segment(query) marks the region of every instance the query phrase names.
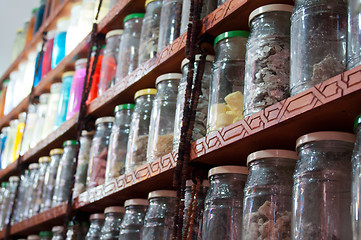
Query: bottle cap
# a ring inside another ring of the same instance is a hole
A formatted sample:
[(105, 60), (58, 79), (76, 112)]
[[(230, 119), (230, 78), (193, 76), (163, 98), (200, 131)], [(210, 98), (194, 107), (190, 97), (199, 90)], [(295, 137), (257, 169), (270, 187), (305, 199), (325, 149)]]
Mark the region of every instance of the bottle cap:
[(304, 135), (297, 139), (296, 144), (296, 148), (300, 147), (302, 145), (310, 142), (323, 141), (342, 141), (352, 143), (354, 143), (356, 139), (355, 135), (345, 132), (328, 131), (324, 131), (322, 132), (316, 132)]
[(129, 20), (131, 19), (138, 18), (144, 18), (144, 15), (146, 14), (142, 13), (132, 13), (134, 14), (130, 14), (125, 17), (123, 21), (124, 23)]
[(182, 78), (182, 74), (178, 73), (168, 73), (166, 74), (160, 75), (156, 80), (156, 84), (157, 84), (162, 81), (169, 80), (180, 80)]
[(55, 226), (52, 228), (52, 232), (63, 232), (64, 231), (64, 227), (62, 226)]
[[(181, 68), (182, 70), (184, 66), (189, 63), (189, 59), (185, 58), (185, 60), (184, 58), (181, 64)], [(214, 56), (212, 55), (207, 55), (206, 57), (206, 61), (211, 62), (215, 61), (214, 60)], [(200, 61), (201, 54), (197, 54), (196, 56), (195, 54), (195, 59), (196, 63), (198, 61)]]
[(70, 146), (78, 145), (78, 141), (74, 140), (68, 140), (63, 142), (63, 147)]
[(293, 160), (298, 160), (297, 153), (294, 151), (285, 150), (275, 149), (268, 149), (270, 150), (265, 150), (254, 152), (248, 155), (247, 160), (247, 166), (253, 161), (258, 160), (272, 158), (281, 158)]
[(73, 76), (75, 72), (73, 71), (66, 71), (68, 72), (64, 72), (62, 75), (62, 78), (66, 78), (67, 77)]
[(143, 89), (136, 92), (134, 96), (134, 99), (136, 99), (141, 96), (148, 95), (155, 95), (157, 92), (157, 90), (153, 88), (149, 88), (147, 89)]
[(113, 206), (105, 208), (104, 213), (104, 214), (111, 213), (123, 213), (125, 212), (125, 208), (124, 207), (116, 206)]
[(101, 123), (113, 123), (115, 119), (114, 117), (108, 116), (106, 117), (97, 118), (95, 122), (95, 125), (97, 125)]
[(121, 110), (125, 110), (134, 109), (135, 105), (130, 103), (126, 104), (117, 105), (114, 110), (115, 113)]
[(124, 206), (125, 207), (138, 205), (139, 206), (149, 206), (149, 203), (147, 199), (129, 199), (125, 201)]
[(27, 238), (27, 240), (39, 240), (40, 239), (38, 235), (29, 235)]
[(247, 31), (227, 31), (229, 32), (225, 32), (219, 35), (215, 38), (214, 45), (215, 45), (220, 41), (228, 38), (237, 37), (241, 37), (248, 38), (250, 33)]
[(81, 132), (81, 136), (91, 136), (95, 134), (95, 131), (88, 131), (84, 130)]
[(41, 231), (40, 233), (39, 231), (39, 236), (42, 237), (52, 237), (52, 232), (50, 231)]
[(268, 12), (282, 11), (285, 12), (293, 12), (293, 7), (292, 5), (284, 4), (270, 4), (258, 8), (251, 12), (251, 13), (249, 16), (249, 24), (252, 20), (252, 19), (261, 14)]
[(110, 37), (118, 35), (122, 35), (123, 33), (123, 29), (118, 29), (110, 31), (106, 34), (106, 39), (110, 38)]
[(39, 167), (38, 163), (33, 163), (29, 165), (29, 170), (38, 169)]
[(9, 182), (18, 182), (20, 180), (18, 176), (13, 176), (9, 177)]
[(172, 190), (155, 190), (157, 191), (153, 191), (148, 194), (148, 199), (150, 199), (160, 197), (175, 197), (177, 196), (177, 192)]
[(208, 175), (208, 177), (215, 175), (222, 174), (239, 174), (248, 175), (248, 169), (247, 167), (237, 166), (232, 166), (226, 165), (228, 166), (223, 166), (215, 167), (209, 170)]
[(89, 217), (90, 220), (99, 219), (105, 219), (105, 215), (101, 213), (98, 213), (90, 215), (90, 219)]
[(87, 62), (87, 58), (83, 58), (79, 59), (75, 61), (75, 65), (77, 65), (86, 64)]
[(38, 161), (39, 163), (43, 163), (50, 162), (50, 160), (51, 160), (49, 156), (42, 156), (44, 157), (40, 157)]
[(62, 148), (55, 148), (57, 149), (52, 149), (49, 154), (51, 156), (60, 154), (64, 154), (62, 153), (64, 152)]

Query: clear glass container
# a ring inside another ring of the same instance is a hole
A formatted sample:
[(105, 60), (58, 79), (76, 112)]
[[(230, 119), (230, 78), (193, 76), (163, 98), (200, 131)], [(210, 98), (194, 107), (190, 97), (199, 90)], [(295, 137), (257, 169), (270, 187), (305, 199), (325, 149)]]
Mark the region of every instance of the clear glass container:
[(158, 49), (158, 53), (165, 47), (170, 44), (172, 44), (175, 39), (179, 37), (180, 33), (182, 13), (182, 0), (163, 0), (163, 3), (161, 11), (160, 22), (159, 34)]
[[(244, 192), (243, 223), (242, 240), (265, 239), (291, 239), (291, 223), (292, 199), (293, 175), (297, 159), (297, 153), (293, 151), (283, 150), (264, 150), (255, 152), (249, 155), (247, 160), (247, 164), (249, 168), (249, 173)], [(269, 230), (267, 226), (272, 226)]]
[(19, 123), (18, 119), (16, 119), (10, 121), (10, 126), (7, 138), (5, 145), (4, 151), (1, 158), (1, 164), (3, 169), (5, 169), (12, 161), (12, 154), (14, 150), (15, 139), (17, 131), (18, 121)]
[(158, 39), (159, 35), (160, 19), (162, 4), (162, 0), (146, 0), (145, 6), (146, 12), (143, 21), (140, 40), (139, 55), (139, 59), (138, 65), (142, 64), (148, 60), (154, 58), (156, 55), (158, 47)]
[(120, 44), (118, 58), (116, 74), (116, 82), (120, 82), (122, 78), (123, 78), (129, 74), (138, 67), (138, 54), (140, 42), (140, 38), (143, 18), (144, 18), (144, 13), (134, 13), (129, 15), (124, 18), (124, 29)]
[(44, 201), (43, 196), (44, 196), (43, 192), (45, 185), (45, 181), (46, 173), (50, 165), (50, 157), (46, 156), (39, 158), (39, 164), (38, 179), (37, 184), (35, 188), (33, 201), (32, 206), (31, 215), (35, 215), (39, 213), (42, 205)]
[(244, 99), (244, 116), (248, 116), (255, 113), (288, 97), (289, 93), (290, 52), (290, 17), (294, 6), (283, 4), (272, 4), (259, 7), (250, 14), (249, 19), (251, 31), (247, 44), (245, 76)]
[(142, 239), (153, 240), (167, 240), (172, 239), (173, 224), (173, 220), (176, 204), (176, 191), (164, 190), (158, 190), (149, 193), (148, 197), (149, 201), (149, 207), (146, 214), (144, 222), (144, 226), (142, 232)]
[(106, 35), (106, 44), (101, 65), (101, 70), (100, 75), (98, 93), (98, 97), (104, 94), (106, 90), (113, 86), (115, 82), (116, 71), (117, 67), (117, 63), (121, 38), (123, 32), (122, 28), (108, 32)]
[(69, 191), (71, 191), (70, 186), (74, 161), (75, 163), (74, 158), (76, 158), (78, 143), (76, 140), (68, 140), (63, 143), (64, 151), (59, 163), (59, 165), (57, 173), (52, 201), (52, 208), (68, 200)]
[(37, 113), (36, 124), (34, 128), (34, 133), (38, 133), (37, 134), (33, 134), (32, 139), (30, 146), (30, 148), (34, 148), (37, 144), (38, 143), (42, 140), (41, 135), (43, 128), (45, 124), (45, 118), (47, 113), (48, 103), (50, 95), (49, 93), (45, 93), (45, 94), (40, 95), (40, 101), (38, 105)]
[(54, 41), (52, 56), (52, 63), (51, 65), (52, 69), (56, 68), (56, 67), (61, 60), (65, 57), (65, 52), (66, 38), (67, 32), (70, 22), (69, 23), (69, 18), (59, 18), (57, 22), (57, 31), (55, 36)]
[(147, 150), (147, 161), (150, 162), (167, 154), (171, 152), (173, 147), (172, 146), (173, 141), (174, 125), (176, 109), (177, 105), (178, 87), (182, 74), (176, 73), (169, 73), (159, 76), (156, 81), (157, 93), (153, 101), (153, 105), (149, 129), (149, 134)]
[(37, 119), (37, 104), (30, 104), (28, 108), (27, 117), (24, 131), (23, 138), (21, 146), (20, 155), (23, 156), (30, 148), (31, 141), (33, 137), (34, 129), (36, 125)]
[(218, 36), (215, 40), (215, 58), (212, 70), (212, 79), (210, 89), (209, 106), (207, 124), (207, 134), (216, 131), (242, 119), (243, 118), (244, 84), (245, 64), (246, 46), (247, 38), (250, 32), (244, 31), (233, 31), (229, 32), (226, 32)]
[(248, 173), (248, 169), (246, 167), (234, 166), (219, 166), (211, 169), (208, 174), (210, 185), (205, 201), (205, 207), (203, 216), (202, 237), (203, 239), (212, 240), (224, 239), (231, 240), (242, 240), (242, 223), (243, 201), (243, 192)]
[(0, 222), (0, 229), (4, 227), (8, 224), (9, 224), (10, 216), (11, 212), (13, 207), (15, 207), (14, 203), (16, 191), (18, 185), (20, 180), (19, 177), (15, 176), (11, 176), (9, 179), (9, 182), (6, 188), (8, 190), (8, 194), (5, 195), (5, 198), (3, 208), (1, 213), (2, 217), (2, 226)]
[(72, 220), (74, 221), (70, 221), (68, 225), (68, 229), (66, 235), (66, 239), (64, 240), (84, 240), (89, 228), (89, 223), (87, 222), (80, 222), (80, 223), (77, 221)]
[(52, 240), (52, 237), (53, 235), (51, 231), (43, 231), (39, 232), (39, 234), (40, 240)]
[(56, 117), (58, 106), (59, 105), (60, 93), (62, 89), (62, 83), (55, 83), (51, 85), (49, 101), (48, 102), (47, 112), (46, 115), (43, 129), (42, 134), (42, 139), (46, 138), (49, 134), (53, 132), (54, 125)]
[(82, 4), (83, 3), (79, 2), (73, 4), (71, 10), (70, 16), (69, 25), (66, 35), (65, 54), (65, 55), (69, 55), (75, 48), (79, 43), (81, 39), (77, 38), (78, 32), (78, 24), (80, 16), (80, 12), (82, 8)]
[(106, 168), (105, 180), (106, 182), (118, 177), (125, 173), (125, 163), (130, 126), (132, 118), (133, 108), (134, 110), (134, 104), (124, 104), (116, 106), (114, 111), (115, 115), (115, 118), (111, 134), (109, 143), (108, 158)]
[(112, 206), (113, 207), (108, 207), (104, 209), (105, 219), (104, 226), (102, 227), (101, 234), (101, 240), (118, 240), (119, 238), (120, 228), (123, 216), (125, 211), (124, 207)]
[(357, 66), (361, 64), (361, 27), (360, 23), (361, 19), (361, 2), (358, 0), (349, 0), (348, 3), (348, 28), (347, 51), (348, 55), (347, 64), (347, 68), (350, 69)]
[(95, 134), (93, 138), (90, 153), (89, 164), (87, 176), (87, 189), (93, 188), (102, 184), (104, 184), (105, 180), (105, 176), (107, 161), (107, 157), (108, 153), (110, 136), (112, 131), (113, 121), (114, 123), (114, 117), (103, 117), (97, 119), (95, 123), (96, 127)]
[(3, 229), (5, 225), (4, 222), (5, 215), (6, 211), (4, 210), (7, 208), (9, 201), (8, 203), (9, 195), (8, 182), (2, 182), (1, 185), (2, 186), (1, 193), (1, 202), (0, 211), (0, 229)]
[[(0, 140), (0, 157), (1, 157), (5, 149), (5, 146), (9, 132), (10, 127), (4, 127), (1, 129)], [(4, 167), (0, 161), (0, 163), (1, 169), (5, 169), (5, 165)]]
[(19, 116), (18, 123), (15, 137), (13, 153), (12, 154), (12, 158), (11, 160), (12, 162), (17, 161), (18, 157), (20, 156), (20, 152), (21, 148), (23, 134), (25, 126), (26, 116), (26, 112), (23, 112), (19, 114)]
[(99, 213), (97, 214), (92, 214), (89, 219), (90, 221), (90, 226), (85, 238), (85, 240), (99, 240), (101, 236), (101, 231), (103, 227), (105, 221), (105, 217), (104, 214), (99, 214)]
[(292, 96), (341, 73), (346, 69), (346, 60), (347, 56), (346, 51), (347, 23), (347, 0), (296, 0), (293, 14), (291, 20), (291, 60), (290, 83), (290, 92)]
[(68, 71), (70, 72), (65, 72), (62, 76), (62, 86), (60, 92), (58, 104), (53, 127), (53, 130), (55, 130), (63, 124), (66, 120), (66, 116), (69, 102), (70, 92), (72, 84), (74, 73), (74, 71)]
[(20, 217), (22, 209), (22, 207), (25, 203), (26, 201), (25, 197), (29, 182), (29, 178), (30, 174), (29, 170), (25, 170), (23, 174), (21, 175), (20, 182), (19, 190), (16, 203), (14, 212), (12, 220), (12, 224), (16, 223), (20, 221)]
[(292, 230), (291, 234), (295, 240), (302, 239), (352, 239), (351, 214), (350, 208), (351, 204), (351, 160), (355, 137), (353, 134), (341, 132), (318, 132), (305, 135), (297, 140), (296, 147), (299, 159), (297, 163), (294, 175), (293, 196)]
[[(100, 48), (99, 53), (97, 63), (96, 62), (94, 73), (92, 77), (92, 81), (89, 93), (88, 92), (88, 97), (86, 101), (86, 104), (89, 105), (92, 101), (98, 97), (98, 89), (100, 77), (101, 69), (101, 67), (105, 45), (102, 45), (98, 47)], [(97, 46), (93, 46), (92, 52), (91, 53), (91, 57), (89, 62), (89, 66), (93, 66), (95, 59), (96, 52), (97, 50)], [(91, 69), (89, 69), (89, 72), (91, 72)]]
[(29, 181), (27, 185), (27, 189), (25, 195), (25, 202), (20, 213), (20, 221), (22, 221), (28, 219), (30, 216), (30, 210), (32, 207), (31, 203), (32, 205), (34, 194), (34, 190), (37, 179), (39, 169), (39, 165), (38, 163), (34, 163), (29, 165), (30, 176), (29, 177)]
[[(207, 121), (209, 98), (209, 88), (211, 80), (212, 69), (211, 69), (214, 56), (209, 55), (206, 57), (206, 61), (202, 80), (202, 84), (201, 93), (199, 97), (196, 112), (194, 127), (192, 135), (192, 139), (196, 140), (206, 136), (207, 128)], [(185, 95), (187, 83), (187, 78), (189, 70), (189, 59), (184, 59), (181, 66), (182, 72), (182, 77), (178, 87), (178, 93), (176, 111), (175, 116), (174, 127), (173, 150), (178, 150), (180, 140), (184, 107)], [(195, 81), (196, 74), (201, 55), (196, 55), (195, 59), (193, 81)]]
[(352, 216), (353, 238), (355, 240), (361, 239), (361, 220), (359, 216), (361, 215), (361, 210), (359, 201), (361, 194), (361, 160), (360, 162), (361, 156), (361, 130), (360, 126), (361, 120), (361, 114), (355, 120), (354, 128), (356, 135), (356, 140), (353, 152), (352, 161), (353, 172), (352, 187), (352, 203), (351, 208)]
[(77, 28), (77, 32), (76, 37), (73, 39), (78, 43), (81, 41), (91, 32), (92, 28), (92, 24), (94, 20), (94, 12), (95, 0), (82, 0), (82, 4), (81, 9), (79, 14), (79, 18)]
[(2, 87), (0, 101), (1, 105), (0, 103), (0, 117), (3, 117), (4, 115), (4, 110), (6, 101), (6, 97), (8, 93), (9, 95), (7, 88), (8, 90), (8, 86), (10, 81), (9, 79), (5, 79), (3, 82)]
[(63, 240), (63, 236), (64, 228), (63, 226), (54, 226), (52, 229), (52, 240)]
[(47, 41), (45, 45), (44, 53), (43, 54), (42, 66), (41, 77), (45, 77), (46, 75), (51, 69), (52, 56), (54, 45), (54, 41), (56, 33), (56, 30), (51, 30), (47, 32)]
[(142, 238), (142, 229), (144, 224), (144, 220), (149, 204), (147, 199), (130, 199), (125, 201), (124, 205), (125, 209), (125, 214), (123, 220), (121, 224), (120, 229), (119, 239), (124, 240), (141, 240)]
[(7, 94), (5, 98), (4, 111), (4, 115), (6, 115), (13, 109), (14, 105), (13, 100), (15, 88), (16, 81), (17, 79), (18, 71), (14, 71), (10, 73), (10, 79), (7, 90)]
[(148, 140), (149, 129), (152, 107), (154, 98), (157, 91), (156, 89), (145, 89), (138, 91), (135, 95), (135, 106), (134, 111), (132, 115), (132, 121), (130, 127), (130, 131), (128, 141), (126, 158), (125, 171), (129, 172), (145, 163), (146, 159)]

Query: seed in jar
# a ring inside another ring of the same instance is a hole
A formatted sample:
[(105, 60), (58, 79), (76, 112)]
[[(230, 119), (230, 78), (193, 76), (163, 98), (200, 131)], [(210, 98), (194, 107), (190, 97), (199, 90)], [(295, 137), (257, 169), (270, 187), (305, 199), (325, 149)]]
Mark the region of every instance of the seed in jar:
[(136, 149), (133, 154), (134, 161), (133, 162), (135, 163), (136, 167), (142, 164), (146, 161), (147, 148), (148, 144), (148, 135), (144, 135), (138, 137), (135, 144), (136, 145)]
[(159, 135), (158, 138), (156, 145), (156, 149), (154, 155), (154, 159), (160, 158), (161, 157), (171, 152), (173, 148), (173, 144), (172, 146), (173, 140), (173, 134), (167, 134), (165, 135)]

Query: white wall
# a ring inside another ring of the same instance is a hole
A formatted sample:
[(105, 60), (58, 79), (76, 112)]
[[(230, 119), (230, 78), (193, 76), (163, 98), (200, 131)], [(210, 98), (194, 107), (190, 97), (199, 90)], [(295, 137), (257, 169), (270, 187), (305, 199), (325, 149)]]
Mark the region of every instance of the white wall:
[(39, 6), (41, 0), (0, 0), (0, 63), (0, 76), (4, 73), (11, 63), (10, 62), (11, 52), (17, 29), (22, 28), (26, 20), (30, 19), (32, 9)]

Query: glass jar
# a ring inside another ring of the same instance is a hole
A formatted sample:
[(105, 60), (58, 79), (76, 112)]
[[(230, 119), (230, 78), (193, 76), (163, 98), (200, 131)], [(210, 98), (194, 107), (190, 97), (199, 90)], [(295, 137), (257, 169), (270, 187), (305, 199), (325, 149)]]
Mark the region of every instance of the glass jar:
[(361, 30), (360, 22), (361, 20), (361, 15), (360, 8), (361, 6), (360, 1), (356, 0), (349, 0), (348, 3), (348, 34), (347, 51), (348, 55), (347, 64), (347, 68), (350, 69), (357, 66), (361, 64), (361, 34), (360, 36)]
[(154, 99), (149, 129), (149, 133), (147, 151), (147, 161), (150, 162), (167, 154), (171, 152), (172, 148), (174, 128), (174, 122), (177, 104), (178, 86), (183, 74), (173, 73), (167, 73), (169, 74), (164, 74), (158, 77), (156, 81), (157, 93)]
[(72, 220), (74, 221), (70, 221), (68, 225), (68, 229), (66, 235), (66, 239), (64, 240), (84, 240), (89, 228), (89, 223), (87, 222), (80, 222), (80, 223), (77, 221)]
[(130, 199), (125, 201), (124, 205), (125, 209), (125, 214), (123, 220), (121, 224), (120, 229), (119, 239), (124, 240), (141, 240), (142, 234), (142, 229), (144, 224), (144, 220), (149, 204), (147, 199)]
[(81, 9), (79, 14), (79, 18), (77, 26), (76, 42), (78, 43), (80, 42), (91, 32), (92, 28), (92, 24), (94, 20), (94, 10), (95, 0), (82, 0), (82, 4)]
[(57, 22), (57, 26), (56, 35), (54, 39), (54, 43), (52, 55), (52, 63), (51, 65), (52, 69), (56, 68), (56, 67), (61, 60), (65, 57), (65, 52), (66, 36), (69, 25), (69, 18), (59, 18)]
[(46, 171), (45, 176), (43, 192), (42, 200), (43, 199), (41, 206), (41, 210), (40, 211), (42, 212), (51, 208), (52, 206), (52, 200), (54, 192), (57, 173), (60, 161), (61, 158), (64, 151), (60, 148), (55, 148), (57, 149), (52, 149), (50, 152), (50, 158), (51, 158), (49, 166)]
[(143, 21), (140, 40), (139, 55), (139, 59), (138, 65), (142, 64), (148, 60), (153, 58), (156, 56), (157, 50), (160, 22), (160, 17), (162, 5), (162, 0), (146, 0), (145, 6), (146, 12)]
[(104, 214), (99, 214), (92, 214), (89, 219), (90, 221), (90, 226), (89, 230), (86, 235), (85, 240), (99, 240), (101, 236), (101, 231), (103, 227), (105, 221), (105, 217)]
[(56, 115), (54, 123), (53, 130), (55, 130), (59, 127), (66, 121), (66, 117), (69, 101), (69, 97), (73, 79), (74, 73), (74, 71), (68, 71), (70, 72), (65, 72), (62, 76), (62, 86), (60, 92)]
[(355, 120), (354, 129), (357, 137), (356, 140), (353, 152), (352, 161), (353, 172), (352, 187), (352, 206), (351, 204), (353, 235), (353, 240), (357, 240), (361, 238), (361, 226), (360, 217), (361, 209), (359, 205), (359, 201), (361, 193), (361, 184), (360, 186), (361, 178), (361, 164), (360, 160), (361, 152), (361, 134), (361, 130), (360, 126), (361, 120), (361, 114)]
[(48, 103), (50, 95), (49, 93), (45, 93), (45, 94), (40, 95), (40, 101), (38, 105), (37, 114), (36, 124), (34, 128), (34, 133), (38, 133), (37, 134), (33, 134), (32, 139), (30, 146), (30, 148), (33, 148), (42, 140), (41, 135), (43, 128), (45, 124), (45, 118), (47, 113)]
[(70, 187), (73, 166), (77, 151), (78, 146), (78, 142), (75, 140), (68, 140), (63, 143), (64, 151), (59, 163), (58, 171), (57, 173), (52, 201), (52, 208), (68, 200), (69, 191), (71, 190)]
[(47, 41), (45, 45), (44, 54), (43, 52), (42, 68), (41, 75), (43, 79), (46, 75), (52, 68), (51, 69), (52, 56), (54, 45), (54, 41), (56, 33), (56, 30), (52, 30), (48, 32), (47, 33)]
[(159, 34), (158, 49), (158, 53), (165, 47), (170, 44), (172, 44), (175, 39), (179, 37), (181, 24), (182, 6), (182, 0), (163, 0), (163, 3), (161, 11), (160, 22)]
[(63, 236), (64, 228), (63, 226), (54, 226), (52, 229), (52, 236), (53, 234), (52, 240), (63, 240)]
[(29, 178), (30, 174), (29, 170), (25, 170), (20, 179), (20, 184), (17, 199), (15, 207), (14, 214), (12, 220), (12, 224), (20, 222), (20, 217), (22, 209), (22, 206), (25, 205), (26, 201), (25, 197), (29, 182)]
[(51, 231), (43, 231), (39, 232), (39, 234), (40, 240), (52, 240), (52, 237), (53, 235)]
[(31, 215), (35, 215), (39, 213), (42, 205), (45, 199), (43, 199), (43, 189), (44, 191), (46, 172), (50, 165), (50, 157), (46, 156), (39, 158), (39, 163), (38, 180), (37, 185), (36, 185), (34, 194), (35, 194), (32, 205), (33, 206), (32, 208)]
[(20, 154), (20, 152), (22, 141), (23, 134), (25, 126), (26, 116), (26, 112), (23, 112), (19, 114), (19, 119), (15, 136), (14, 146), (13, 148), (12, 157), (11, 161), (14, 162), (17, 160)]
[[(105, 45), (101, 45), (100, 48), (97, 63), (96, 62), (94, 73), (92, 77), (92, 81), (91, 86), (86, 103), (88, 105), (96, 98), (98, 97), (98, 88), (100, 77), (101, 67)], [(89, 66), (89, 73), (91, 73), (91, 67), (93, 66), (95, 59), (96, 52), (97, 50), (97, 46), (93, 46)]]
[(347, 0), (296, 0), (293, 14), (291, 20), (291, 60), (290, 83), (290, 92), (292, 96), (345, 71), (346, 63), (347, 12)]
[(290, 50), (290, 19), (293, 6), (284, 4), (272, 4), (257, 8), (250, 14), (249, 19), (251, 29), (251, 33), (247, 43), (245, 75), (244, 106), (244, 116), (248, 116), (255, 113), (288, 97), (289, 93)]
[(127, 146), (132, 115), (134, 107), (134, 104), (123, 104), (116, 106), (114, 112), (115, 114), (115, 118), (109, 142), (108, 158), (106, 167), (105, 182), (109, 181), (122, 175), (125, 173), (125, 161), (127, 150)]
[(116, 75), (116, 82), (120, 82), (122, 78), (126, 76), (136, 69), (138, 65), (138, 54), (140, 41), (140, 37), (142, 25), (142, 22), (144, 17), (144, 13), (134, 13), (129, 15), (124, 18), (124, 31), (121, 40), (119, 50), (117, 66)]
[(35, 184), (38, 173), (39, 168), (39, 164), (37, 163), (34, 163), (30, 164), (28, 169), (30, 170), (29, 180), (26, 186), (27, 187), (26, 190), (24, 199), (25, 199), (24, 203), (21, 208), (20, 213), (19, 221), (21, 221), (25, 220), (29, 218), (29, 212), (30, 210), (33, 197), (33, 188)]
[(243, 192), (248, 173), (248, 169), (246, 167), (234, 166), (222, 166), (213, 168), (207, 173), (210, 181), (210, 188), (208, 191), (205, 201), (205, 207), (203, 216), (202, 237), (203, 239), (212, 240), (220, 239), (235, 240), (240, 240), (242, 236), (242, 223), (243, 201)]
[(69, 96), (68, 106), (66, 120), (68, 120), (75, 114), (80, 110), (82, 96), (83, 88), (85, 80), (86, 72), (87, 58), (82, 58), (84, 59), (78, 59), (75, 63), (75, 71)]
[(154, 97), (157, 91), (156, 89), (143, 89), (135, 93), (135, 106), (130, 127), (129, 137), (128, 139), (126, 159), (125, 167), (125, 171), (129, 172), (146, 162), (147, 147), (148, 143), (148, 139), (150, 120), (152, 108)]
[[(242, 239), (246, 240), (261, 239), (291, 239), (291, 225), (292, 197), (293, 175), (297, 159), (297, 155), (295, 151), (281, 150), (265, 150), (252, 153), (248, 156), (247, 163), (249, 169), (249, 173), (244, 192), (243, 224)], [(268, 226), (273, 228), (267, 229)]]
[[(202, 80), (202, 84), (201, 93), (199, 97), (197, 106), (194, 126), (192, 136), (192, 140), (196, 140), (206, 136), (207, 128), (207, 119), (209, 99), (209, 86), (210, 86), (212, 70), (211, 69), (214, 56), (209, 55), (206, 57), (206, 61)], [(187, 78), (189, 70), (189, 59), (184, 59), (181, 66), (182, 72), (182, 77), (178, 87), (178, 93), (176, 109), (175, 117), (174, 130), (173, 146), (173, 150), (178, 150), (181, 134), (182, 123), (184, 107), (185, 95), (187, 83)], [(195, 58), (193, 81), (195, 81), (197, 70), (201, 55), (196, 55)]]
[(294, 175), (293, 198), (292, 233), (293, 239), (352, 239), (351, 214), (350, 210), (351, 200), (351, 160), (355, 137), (353, 134), (341, 132), (318, 132), (305, 135), (297, 140), (296, 147), (299, 159), (297, 163)]
[(2, 87), (2, 92), (0, 100), (1, 103), (0, 108), (0, 117), (3, 117), (4, 115), (4, 111), (6, 100), (6, 96), (8, 92), (9, 91), (7, 91), (10, 80), (9, 79), (5, 79), (3, 82)]
[(124, 207), (112, 206), (114, 207), (109, 207), (105, 208), (104, 212), (105, 216), (105, 221), (101, 231), (101, 240), (117, 240), (119, 239), (120, 227), (125, 210)]
[(27, 117), (24, 132), (22, 141), (21, 146), (20, 155), (23, 156), (30, 148), (31, 141), (34, 133), (34, 129), (36, 125), (37, 117), (37, 104), (30, 104), (28, 108)]
[(1, 197), (2, 199), (0, 209), (0, 229), (3, 229), (5, 225), (4, 223), (5, 219), (4, 220), (6, 211), (5, 209), (7, 208), (9, 196), (8, 183), (9, 182), (2, 182), (1, 185), (2, 186)]
[(27, 240), (40, 240), (39, 236), (37, 235), (29, 235), (27, 238)]
[(44, 1), (40, 1), (40, 5), (38, 9), (35, 22), (33, 35), (35, 35), (42, 25), (44, 19), (44, 15), (46, 2)]
[(172, 238), (173, 224), (173, 217), (175, 209), (176, 203), (176, 191), (164, 190), (158, 190), (149, 193), (148, 197), (149, 203), (149, 207), (146, 214), (144, 222), (144, 226), (142, 232), (142, 239), (153, 240), (167, 240)]
[(15, 176), (11, 176), (9, 179), (9, 183), (7, 187), (8, 191), (9, 189), (8, 195), (6, 195), (6, 199), (5, 199), (3, 211), (2, 210), (2, 214), (3, 220), (2, 218), (3, 227), (4, 227), (8, 224), (9, 224), (11, 212), (13, 207), (15, 207), (14, 203), (16, 191), (18, 185), (20, 180), (19, 177)]
[(48, 102), (47, 111), (46, 115), (43, 129), (42, 134), (42, 138), (44, 139), (51, 133), (52, 133), (54, 125), (56, 115), (59, 101), (60, 97), (60, 92), (62, 88), (62, 83), (55, 83), (51, 85), (49, 101)]
[(216, 54), (212, 70), (212, 79), (210, 89), (210, 94), (208, 115), (207, 124), (207, 134), (216, 131), (242, 119), (243, 117), (244, 83), (245, 65), (246, 43), (249, 32), (245, 31), (232, 31), (230, 32), (226, 32), (218, 36), (215, 40), (215, 52)]
[(38, 85), (42, 78), (42, 65), (44, 57), (45, 56), (41, 55), (42, 44), (40, 41), (37, 46), (37, 54), (35, 62), (35, 69), (34, 76), (33, 87), (36, 87)]
[(77, 37), (79, 29), (78, 28), (78, 24), (80, 16), (80, 12), (82, 7), (82, 2), (77, 2), (79, 3), (74, 3), (72, 6), (70, 15), (69, 26), (67, 30), (66, 37), (65, 51), (65, 55), (69, 55), (76, 47), (79, 43), (80, 39)]
[(10, 73), (10, 79), (7, 90), (7, 94), (5, 98), (4, 113), (4, 115), (10, 114), (8, 113), (13, 109), (14, 105), (14, 100), (13, 102), (15, 88), (18, 72), (19, 71), (14, 71)]
[(34, 28), (36, 19), (36, 15), (37, 15), (38, 8), (33, 8), (31, 14), (31, 16), (28, 27), (28, 30), (26, 34), (26, 44), (28, 44), (31, 40), (33, 37)]
[[(0, 140), (0, 155), (1, 157), (4, 151), (7, 138), (7, 135), (8, 137), (10, 127), (5, 127), (1, 129)], [(5, 166), (2, 165), (2, 163), (0, 163), (1, 169), (5, 169)]]
[(5, 144), (5, 148), (1, 159), (2, 163), (2, 166), (4, 170), (12, 161), (12, 156), (14, 149), (15, 139), (17, 131), (18, 121), (19, 123), (18, 119), (16, 119), (10, 121), (10, 127), (6, 143)]
[(101, 65), (100, 77), (99, 81), (98, 96), (103, 95), (107, 89), (114, 85), (117, 66), (117, 62), (119, 53), (119, 48), (123, 31), (122, 29), (119, 29), (108, 32), (106, 35), (106, 44)]

